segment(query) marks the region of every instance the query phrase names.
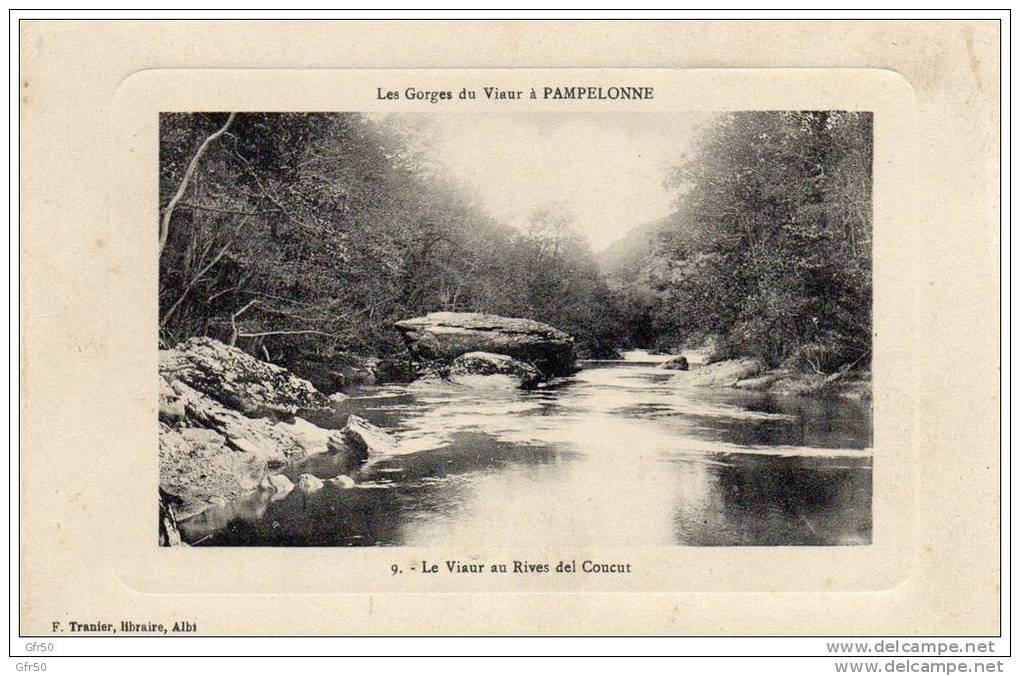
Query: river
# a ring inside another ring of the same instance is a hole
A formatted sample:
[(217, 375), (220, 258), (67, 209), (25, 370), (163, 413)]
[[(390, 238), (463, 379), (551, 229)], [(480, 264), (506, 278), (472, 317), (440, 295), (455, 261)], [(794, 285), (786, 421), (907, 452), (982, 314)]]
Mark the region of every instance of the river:
[(280, 500), (261, 492), (225, 507), (215, 507), (181, 524), (184, 541), (201, 546), (334, 546), (389, 545), (438, 546), (450, 543), (616, 546), (637, 545), (861, 545), (870, 543), (872, 490), (871, 411), (867, 402), (779, 397), (754, 392), (689, 386), (686, 373), (660, 370), (649, 356), (638, 353), (626, 361), (587, 363), (579, 373), (534, 391), (473, 389), (414, 385), (361, 387), (327, 413), (307, 417), (321, 426), (342, 427), (349, 413), (357, 413), (392, 432), (399, 442), (399, 453), (371, 461), (355, 471), (337, 465), (336, 455), (313, 456), (284, 470), (292, 479), (305, 472), (324, 478), (347, 472), (358, 482), (346, 491), (332, 485), (307, 496), (295, 490)]

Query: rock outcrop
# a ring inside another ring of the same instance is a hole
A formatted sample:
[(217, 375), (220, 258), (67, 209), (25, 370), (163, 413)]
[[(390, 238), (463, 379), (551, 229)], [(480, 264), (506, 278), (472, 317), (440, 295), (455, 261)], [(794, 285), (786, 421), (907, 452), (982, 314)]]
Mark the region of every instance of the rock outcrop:
[[(161, 423), (177, 432), (186, 445), (213, 448), (225, 447), (230, 451), (248, 453), (259, 458), (270, 466), (280, 466), (292, 458), (330, 450), (337, 451), (344, 449), (343, 437), (336, 431), (324, 430), (300, 418), (292, 418), (291, 422), (282, 422), (266, 417), (249, 417), (196, 390), (182, 382), (161, 374)], [(173, 410), (173, 415), (166, 414), (165, 410)]]
[(678, 375), (673, 378), (683, 378), (685, 382), (702, 387), (735, 387), (740, 381), (752, 378), (761, 374), (766, 370), (766, 366), (759, 360), (747, 357), (738, 359), (722, 361), (707, 365), (690, 372), (690, 375)]
[(172, 349), (160, 352), (160, 373), (166, 378), (183, 383), (225, 406), (250, 416), (269, 413), (291, 415), (303, 408), (325, 408), (329, 402), (311, 383), (294, 375), (286, 369), (260, 360), (239, 349), (206, 337), (191, 338)]
[(471, 387), (477, 386), (486, 387), (499, 386), (528, 389), (537, 385), (543, 379), (541, 373), (534, 367), (506, 355), (483, 352), (469, 352), (456, 358), (450, 366), (448, 379), (454, 383)]
[(310, 384), (276, 365), (269, 364), (208, 338), (193, 339), (160, 354), (159, 453), (161, 491), (175, 500), (176, 518), (186, 518), (215, 505), (234, 500), (260, 487), (286, 496), (293, 488), (286, 477), (271, 474), (271, 470), (312, 454), (330, 452), (346, 454), (345, 460), (355, 464), (368, 456), (359, 444), (349, 442), (345, 431), (324, 429), (293, 415), (294, 410), (324, 407), (329, 401)]
[(463, 354), (474, 352), (483, 352), (509, 356), (536, 368), (544, 378), (570, 374), (575, 370), (574, 340), (571, 336), (546, 324), (528, 319), (510, 318), (487, 314), (458, 312), (436, 312), (420, 317), (400, 321), (395, 323), (415, 361), (426, 364), (438, 362), (448, 365)]

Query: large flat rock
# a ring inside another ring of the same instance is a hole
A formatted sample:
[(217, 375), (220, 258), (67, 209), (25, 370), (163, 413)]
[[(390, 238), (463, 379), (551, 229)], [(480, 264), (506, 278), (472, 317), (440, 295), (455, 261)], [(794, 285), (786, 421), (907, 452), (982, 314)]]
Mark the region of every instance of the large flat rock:
[(452, 312), (436, 312), (420, 317), (399, 321), (395, 325), (415, 359), (425, 362), (441, 361), (448, 364), (462, 355), (473, 352), (484, 352), (505, 355), (534, 366), (546, 377), (569, 374), (575, 370), (574, 340), (571, 336), (549, 325), (533, 320), (478, 313)]

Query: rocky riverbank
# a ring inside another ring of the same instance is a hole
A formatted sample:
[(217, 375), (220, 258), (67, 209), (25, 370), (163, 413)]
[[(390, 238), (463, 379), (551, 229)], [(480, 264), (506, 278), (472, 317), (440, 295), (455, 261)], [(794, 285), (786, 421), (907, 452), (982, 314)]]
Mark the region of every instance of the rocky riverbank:
[(871, 397), (871, 383), (870, 372), (844, 370), (831, 374), (802, 372), (784, 368), (770, 369), (762, 362), (753, 358), (746, 357), (716, 362), (692, 369), (689, 373), (674, 375), (676, 381), (700, 387), (729, 387), (739, 389), (768, 392), (776, 395), (795, 396), (840, 397), (865, 401)]
[[(204, 337), (192, 338), (160, 354), (159, 381), (160, 544), (173, 545), (181, 542), (175, 524), (214, 506), (222, 506), (255, 491), (268, 491), (281, 498), (293, 490), (311, 494), (329, 482), (343, 489), (357, 485), (351, 476), (370, 456), (397, 453), (397, 444), (388, 433), (353, 414), (342, 429), (323, 429), (298, 414), (325, 409), (346, 396), (339, 392), (327, 397), (309, 381), (278, 365), (264, 362), (237, 348)], [(532, 388), (552, 377), (574, 372), (573, 338), (555, 328), (529, 320), (468, 313), (437, 313), (396, 323), (408, 347), (408, 358), (395, 369), (389, 362), (371, 358), (347, 360), (321, 368), (307, 367), (331, 390), (353, 381), (351, 376), (381, 382), (393, 371), (403, 380), (417, 379), (426, 385), (447, 384), (462, 387), (491, 387)], [(307, 456), (334, 453), (346, 473), (331, 478), (302, 474), (295, 484), (280, 471)]]
[[(295, 490), (305, 494), (318, 491), (328, 483), (345, 490), (356, 486), (359, 467), (373, 456), (389, 456), (400, 450), (389, 433), (352, 414), (341, 429), (323, 429), (305, 418), (347, 397), (339, 392), (328, 397), (307, 380), (278, 365), (264, 362), (241, 350), (209, 338), (193, 338), (159, 354), (160, 545), (180, 544), (177, 521), (187, 519), (213, 506), (223, 506), (255, 491), (266, 491), (278, 499)], [(572, 338), (559, 330), (535, 321), (469, 313), (436, 313), (396, 323), (408, 347), (407, 370), (417, 378), (418, 387), (535, 388), (554, 377), (576, 372)], [(662, 363), (661, 368), (679, 372), (672, 378), (679, 384), (764, 391), (782, 395), (870, 399), (869, 373), (844, 371), (829, 375), (768, 368), (757, 359), (741, 358), (702, 365), (700, 355), (692, 355), (690, 362), (680, 355)], [(336, 476), (301, 475), (293, 482), (281, 471), (314, 454), (334, 454), (342, 472)], [(366, 360), (366, 369), (381, 363), (377, 360)]]
[(323, 429), (297, 415), (300, 411), (326, 408), (331, 401), (308, 382), (279, 367), (257, 359), (240, 350), (208, 338), (193, 338), (171, 349), (160, 351), (159, 441), (161, 542), (173, 545), (175, 519), (185, 519), (213, 506), (223, 505), (255, 490), (288, 491), (294, 487), (276, 471), (297, 459), (322, 452), (341, 455), (345, 465), (354, 469), (374, 453), (391, 451), (392, 443), (384, 431), (353, 415), (342, 430)]

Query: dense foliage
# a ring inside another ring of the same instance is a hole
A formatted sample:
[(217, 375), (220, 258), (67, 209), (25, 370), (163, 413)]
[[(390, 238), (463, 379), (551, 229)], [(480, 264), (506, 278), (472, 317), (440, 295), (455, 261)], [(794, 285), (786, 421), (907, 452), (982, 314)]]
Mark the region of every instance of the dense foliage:
[(302, 355), (330, 356), (338, 351), (383, 354), (400, 350), (391, 322), (437, 310), (470, 310), (539, 319), (573, 333), (583, 351), (596, 355), (612, 344), (614, 327), (603, 300), (608, 292), (586, 245), (571, 233), (569, 216), (554, 208), (536, 212), (526, 233), (493, 221), (464, 189), (451, 183), (429, 158), (423, 117), (377, 121), (355, 114), (163, 114), (160, 127), (160, 193), (162, 246), (160, 256), (160, 342), (167, 346), (191, 335), (210, 335), (283, 363)]
[(844, 366), (868, 367), (871, 347), (871, 114), (849, 112), (742, 112), (719, 116), (703, 129), (691, 154), (667, 179), (677, 198), (674, 214), (634, 232), (625, 254), (599, 266), (562, 205), (535, 210), (524, 232), (493, 220), (471, 194), (447, 178), (428, 147), (428, 116), (373, 120), (359, 114), (163, 114), (160, 127), (160, 342), (166, 346), (192, 335), (211, 335), (282, 363), (310, 354), (328, 358), (339, 352), (385, 354), (401, 351), (391, 322), (437, 310), (467, 310), (538, 319), (575, 335), (583, 355), (603, 357), (622, 347), (679, 347), (713, 339), (721, 356), (754, 355), (767, 362), (827, 373)]
[(653, 328), (643, 327), (661, 345), (673, 347), (711, 339), (718, 340), (718, 357), (752, 355), (768, 363), (827, 373), (844, 366), (868, 367), (871, 360), (871, 221), (872, 121), (869, 112), (741, 112), (718, 117), (705, 129), (687, 160), (673, 171), (669, 184), (677, 191), (677, 211), (663, 223), (654, 225), (658, 244), (643, 258), (644, 274), (632, 307), (650, 316)]

